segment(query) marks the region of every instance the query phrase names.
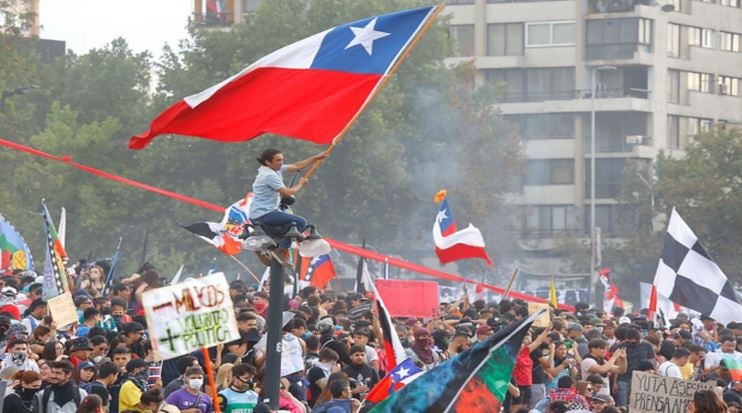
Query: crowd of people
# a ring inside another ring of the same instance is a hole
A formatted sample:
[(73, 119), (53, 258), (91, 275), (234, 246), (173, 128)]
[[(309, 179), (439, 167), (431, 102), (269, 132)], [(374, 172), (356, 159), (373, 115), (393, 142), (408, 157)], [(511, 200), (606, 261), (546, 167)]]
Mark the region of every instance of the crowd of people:
[[(117, 281), (104, 296), (105, 267), (94, 263), (79, 262), (69, 270), (69, 282), (80, 322), (58, 327), (49, 314), (48, 303), (42, 299), (42, 278), (29, 271), (0, 277), (0, 383), (6, 384), (2, 411), (15, 413), (60, 412), (157, 412), (212, 413), (218, 404), (223, 412), (269, 412), (262, 393), (266, 354), (265, 333), (268, 308), (268, 292), (237, 279), (229, 284), (240, 337), (206, 352), (214, 368), (216, 390), (211, 388), (205, 369), (204, 354), (200, 351), (162, 362), (155, 361), (140, 296), (146, 290), (159, 287), (164, 281), (153, 266), (144, 266), (139, 273)], [(742, 359), (742, 323), (721, 326), (709, 317), (690, 318), (680, 315), (666, 327), (656, 326), (642, 314), (624, 314), (620, 308), (608, 313), (577, 304), (575, 311), (553, 310), (548, 328), (532, 328), (522, 342), (504, 404), (503, 412), (560, 412), (575, 411), (609, 413), (628, 409), (633, 371), (712, 383), (714, 390), (698, 390), (688, 408), (692, 413), (738, 412), (742, 406), (742, 383), (729, 362)], [(355, 292), (323, 291), (311, 286), (300, 289), (295, 296), (285, 296), (279, 409), (294, 413), (361, 412), (371, 405), (363, 402), (367, 394), (390, 369), (385, 358), (382, 331), (371, 298)], [(428, 319), (394, 319), (395, 329), (408, 355), (423, 371), (432, 369), (508, 325), (528, 317), (528, 305), (521, 300), (472, 301), (466, 293), (455, 302), (441, 303), (439, 317)], [(219, 397), (212, 400), (213, 389)]]

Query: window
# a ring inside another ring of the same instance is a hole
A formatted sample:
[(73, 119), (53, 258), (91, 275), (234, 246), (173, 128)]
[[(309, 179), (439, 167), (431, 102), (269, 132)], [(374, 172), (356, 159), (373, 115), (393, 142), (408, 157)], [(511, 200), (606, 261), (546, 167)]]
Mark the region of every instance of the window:
[[(596, 152), (600, 153), (613, 152), (631, 152), (635, 145), (645, 143), (644, 140), (648, 135), (648, 114), (643, 112), (637, 112), (628, 111), (624, 112), (600, 112), (596, 114)], [(586, 151), (590, 151), (590, 116), (586, 115), (583, 131), (584, 142), (583, 147)], [(643, 137), (639, 140), (627, 140), (627, 136), (638, 136)]]
[(639, 24), (638, 31), (639, 29), (638, 38), (638, 43), (648, 45), (652, 45), (652, 20), (641, 18), (639, 20)]
[[(601, 228), (602, 235), (606, 237), (617, 237), (626, 236), (636, 232), (638, 225), (637, 215), (632, 207), (627, 205), (596, 205), (595, 214), (595, 226)], [(590, 227), (590, 207), (585, 208), (585, 233), (589, 235)]]
[(465, 57), (474, 56), (474, 25), (451, 25), (451, 33), (455, 40), (457, 45), (454, 54), (457, 57)]
[(741, 4), (740, 0), (720, 0), (720, 4), (724, 6), (732, 7), (736, 7), (739, 8)]
[[(615, 198), (620, 196), (621, 188), (624, 180), (623, 171), (625, 158), (612, 158), (610, 159), (596, 159), (596, 173), (595, 177), (596, 185), (596, 198)], [(590, 170), (590, 163), (588, 162), (585, 169), (586, 196), (590, 197), (590, 181), (591, 177)]]
[(538, 228), (539, 232), (544, 232), (549, 233), (567, 230), (567, 206), (550, 206), (538, 206)]
[(574, 183), (574, 159), (549, 159), (547, 160), (534, 160), (528, 161), (526, 180), (525, 185), (545, 185), (570, 184)]
[(667, 99), (669, 103), (680, 103), (680, 71), (676, 70), (668, 70), (667, 87), (668, 90)]
[(511, 118), (519, 127), (521, 138), (525, 140), (564, 139), (574, 139), (574, 122), (573, 115), (568, 113), (552, 113), (550, 114), (538, 114), (522, 115)]
[(688, 79), (687, 88), (690, 91), (695, 91), (707, 93), (714, 93), (714, 86), (713, 75), (707, 73), (687, 72), (687, 81)]
[(701, 47), (708, 48), (714, 48), (714, 40), (715, 34), (713, 30), (709, 29), (701, 29)]
[(485, 72), (485, 77), (488, 82), (495, 83), (504, 83), (505, 89), (504, 101), (509, 102), (555, 100), (573, 99), (574, 95), (574, 67), (560, 68), (516, 69), (493, 69)]
[(524, 43), (523, 36), (523, 23), (505, 23), (503, 24), (488, 24), (487, 55), (492, 56), (503, 56), (522, 55)]
[(669, 57), (680, 57), (680, 38), (680, 25), (669, 23), (668, 22), (667, 42), (667, 49)]
[(701, 28), (693, 27), (687, 27), (688, 33), (688, 42), (689, 46), (693, 46), (700, 47), (702, 42), (701, 40), (702, 38), (701, 33), (702, 29)]
[(710, 119), (689, 117), (684, 119), (688, 120), (687, 121), (687, 134), (690, 139), (700, 133), (704, 133), (710, 131), (712, 126), (713, 121)]
[(669, 149), (681, 149), (680, 134), (680, 116), (670, 115), (668, 117), (668, 138), (667, 145)]
[(734, 96), (740, 96), (740, 79), (733, 77), (720, 75), (718, 78), (719, 90), (719, 94), (723, 95)]
[(602, 19), (586, 20), (586, 59), (602, 59), (631, 58), (641, 44), (641, 50), (651, 51), (652, 37), (652, 21), (647, 19), (633, 18), (623, 18), (619, 19)]
[(740, 52), (740, 34), (728, 32), (720, 32), (719, 44), (720, 50), (736, 52)]
[(575, 23), (572, 21), (567, 21), (563, 22), (552, 22), (526, 23), (526, 47), (566, 46), (575, 44)]

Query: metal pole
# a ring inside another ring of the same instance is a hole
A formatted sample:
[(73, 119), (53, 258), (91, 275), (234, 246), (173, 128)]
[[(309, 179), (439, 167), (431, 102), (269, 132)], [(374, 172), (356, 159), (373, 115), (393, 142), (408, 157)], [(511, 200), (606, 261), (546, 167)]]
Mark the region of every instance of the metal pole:
[[(596, 82), (596, 73), (599, 68), (593, 68), (591, 82), (591, 138), (590, 177), (590, 241), (591, 247), (590, 270), (590, 282), (589, 291), (592, 292), (595, 281), (595, 258), (596, 254), (595, 235), (595, 190), (596, 184), (595, 179), (596, 173), (595, 169), (596, 145), (596, 123), (595, 104)], [(593, 301), (593, 297), (589, 297), (589, 301)]]
[(272, 257), (270, 272), (270, 288), (267, 330), (266, 369), (264, 387), (264, 399), (267, 399), (271, 410), (274, 411), (279, 409), (279, 391), (282, 347), (281, 349), (281, 337), (283, 305), (283, 265), (274, 257)]

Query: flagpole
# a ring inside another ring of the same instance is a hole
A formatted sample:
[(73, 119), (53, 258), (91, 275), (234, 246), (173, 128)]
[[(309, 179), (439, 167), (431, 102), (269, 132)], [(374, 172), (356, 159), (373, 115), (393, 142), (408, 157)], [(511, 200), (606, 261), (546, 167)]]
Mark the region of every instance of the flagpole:
[(512, 288), (514, 281), (517, 276), (519, 272), (519, 268), (516, 268), (513, 273), (507, 286), (503, 294), (503, 295), (502, 299), (506, 299)]
[[(333, 140), (332, 143), (325, 153), (329, 156), (337, 144), (339, 143), (356, 120), (368, 105), (383, 88), (402, 62), (416, 45), (438, 16), (443, 11), (444, 3), (440, 3), (434, 10), (432, 14), (402, 53), (400, 57), (393, 65), (389, 72), (383, 76), (379, 86), (372, 92), (370, 96), (353, 117)], [(324, 160), (316, 161), (304, 176), (304, 178), (309, 178), (323, 162)]]
[(261, 280), (243, 263), (240, 261), (235, 257), (231, 255), (229, 257), (239, 264), (242, 268), (246, 270), (250, 276), (252, 276), (260, 285)]
[(208, 350), (205, 346), (202, 349), (202, 354), (204, 358), (204, 363), (205, 365), (211, 391), (211, 395), (213, 403), (213, 406), (215, 413), (221, 413), (221, 409), (218, 401), (218, 397), (212, 365)]

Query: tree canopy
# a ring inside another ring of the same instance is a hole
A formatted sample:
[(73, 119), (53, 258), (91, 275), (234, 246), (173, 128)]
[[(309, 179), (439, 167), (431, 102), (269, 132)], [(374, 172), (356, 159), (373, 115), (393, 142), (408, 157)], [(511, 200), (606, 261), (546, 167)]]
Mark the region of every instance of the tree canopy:
[[(175, 136), (160, 137), (144, 151), (128, 151), (127, 138), (146, 129), (151, 119), (176, 100), (220, 82), (267, 53), (332, 26), (368, 16), (422, 5), (416, 0), (329, 1), (277, 0), (263, 3), (246, 21), (227, 30), (205, 30), (191, 25), (189, 39), (183, 39), (180, 50), (165, 47), (163, 57), (156, 63), (148, 53), (134, 53), (122, 38), (82, 55), (68, 54), (47, 65), (36, 58), (34, 41), (23, 41), (14, 33), (2, 33), (2, 42), (14, 46), (0, 68), (0, 86), (3, 90), (28, 83), (39, 86), (29, 93), (8, 98), (1, 114), (0, 136), (125, 177), (225, 206), (240, 198), (249, 189), (258, 165), (254, 159), (266, 147), (279, 147), (291, 163), (323, 150), (311, 143), (268, 135), (248, 142), (232, 144)], [(512, 220), (503, 194), (512, 178), (520, 172), (520, 147), (516, 136), (491, 105), (491, 89), (474, 90), (471, 67), (449, 68), (443, 62), (453, 48), (446, 19), (440, 17), (345, 136), (341, 143), (300, 194), (295, 210), (317, 224), (323, 234), (355, 244), (363, 239), (382, 252), (390, 252), (416, 261), (433, 258), (430, 230), (436, 210), (431, 198), (439, 188), (447, 186), (458, 221), (471, 221), (483, 230), (492, 257), (498, 265), (505, 265), (515, 254), (514, 231), (505, 231)], [(221, 267), (235, 268), (215, 250), (174, 224), (220, 219), (217, 213), (98, 178), (50, 161), (3, 149), (0, 170), (8, 183), (0, 196), (3, 214), (23, 232), (38, 259), (43, 256), (43, 226), (38, 215), (40, 198), (46, 198), (52, 212), (63, 206), (68, 210), (68, 247), (72, 257), (108, 258), (122, 236), (122, 262), (127, 272), (136, 269), (143, 254), (143, 239), (148, 232), (146, 259), (174, 272), (181, 262), (204, 271), (212, 257), (217, 256)], [(244, 253), (241, 259), (252, 265), (254, 258)]]

